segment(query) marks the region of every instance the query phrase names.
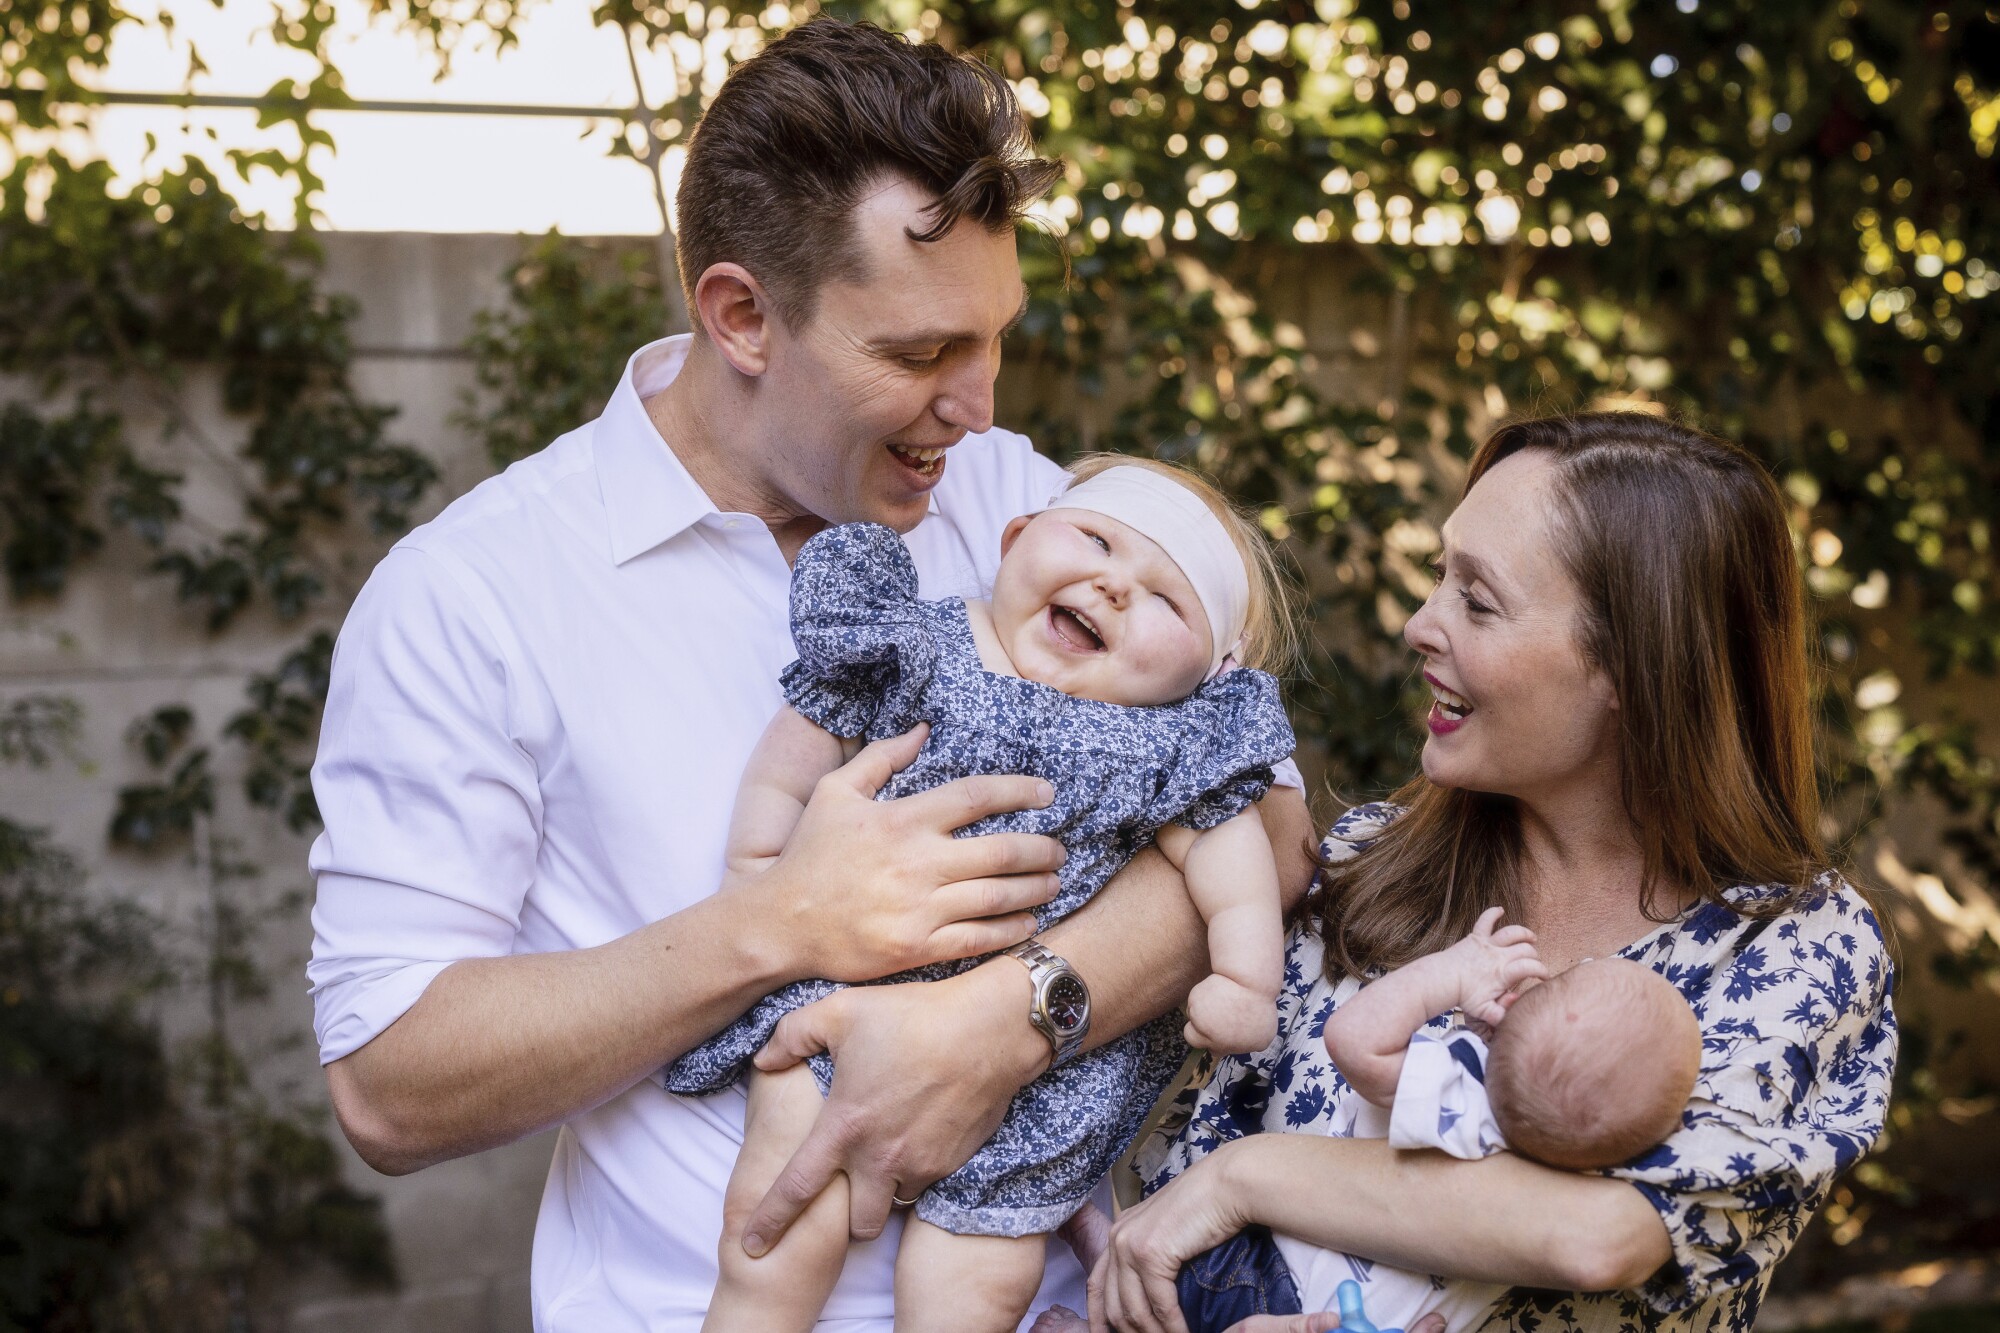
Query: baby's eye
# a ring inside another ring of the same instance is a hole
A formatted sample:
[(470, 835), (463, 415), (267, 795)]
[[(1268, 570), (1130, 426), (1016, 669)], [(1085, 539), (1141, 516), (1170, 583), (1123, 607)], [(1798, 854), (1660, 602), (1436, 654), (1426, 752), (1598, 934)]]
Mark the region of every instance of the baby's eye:
[(1169, 608), (1174, 614), (1185, 621), (1186, 617), (1181, 607), (1175, 599), (1163, 593), (1156, 594)]
[(1086, 536), (1108, 554), (1110, 548), (1107, 540), (1097, 532), (1087, 529), (1081, 529)]

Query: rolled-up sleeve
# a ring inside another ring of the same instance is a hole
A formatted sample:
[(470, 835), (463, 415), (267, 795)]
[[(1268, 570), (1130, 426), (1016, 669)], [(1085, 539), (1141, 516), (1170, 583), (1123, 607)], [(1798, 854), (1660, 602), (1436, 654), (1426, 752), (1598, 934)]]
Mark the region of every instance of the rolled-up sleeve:
[(1788, 1253), (1836, 1177), (1869, 1151), (1884, 1127), (1896, 1050), (1891, 963), (1872, 914), (1849, 889), (1809, 913), (1772, 922), (1713, 975), (1704, 1023), (1704, 1067), (1681, 1129), (1653, 1151), (1605, 1174), (1633, 1183), (1662, 1215), (1674, 1255), (1640, 1293), (1648, 1304), (1664, 1313), (1681, 1310), (1760, 1277)]
[(332, 1062), (365, 1045), (410, 1008), (435, 976), (456, 960), (510, 954), (537, 859), (542, 813), (535, 763), (516, 738), (511, 693), (524, 674), (519, 650), (439, 557), (405, 545), (391, 552), (371, 576), (342, 629), (335, 652), (313, 784), (324, 826), (309, 855), (316, 882), (313, 955), (308, 969), (321, 1061)]

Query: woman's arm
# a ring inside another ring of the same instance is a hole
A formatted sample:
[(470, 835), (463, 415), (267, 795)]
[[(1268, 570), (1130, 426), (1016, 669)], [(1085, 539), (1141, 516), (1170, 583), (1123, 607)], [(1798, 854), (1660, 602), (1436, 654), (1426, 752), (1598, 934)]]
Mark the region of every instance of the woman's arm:
[(1662, 1217), (1637, 1189), (1621, 1182), (1546, 1168), (1505, 1153), (1470, 1163), (1432, 1152), (1398, 1152), (1382, 1140), (1271, 1133), (1226, 1143), (1157, 1194), (1119, 1217), (1090, 1285), (1093, 1330), (1187, 1333), (1178, 1313), (1175, 1279), (1182, 1263), (1255, 1222), (1318, 1246), (1389, 1264), (1466, 1280), (1583, 1291), (1635, 1288), (1673, 1257)]

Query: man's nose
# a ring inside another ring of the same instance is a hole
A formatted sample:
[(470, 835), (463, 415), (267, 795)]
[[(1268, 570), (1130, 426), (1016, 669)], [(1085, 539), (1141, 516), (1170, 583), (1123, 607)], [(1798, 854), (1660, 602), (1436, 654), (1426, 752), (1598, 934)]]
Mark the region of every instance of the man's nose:
[(994, 412), (994, 382), (998, 372), (998, 349), (986, 354), (964, 357), (942, 384), (940, 393), (933, 404), (933, 412), (944, 422), (972, 434), (982, 433), (992, 428)]

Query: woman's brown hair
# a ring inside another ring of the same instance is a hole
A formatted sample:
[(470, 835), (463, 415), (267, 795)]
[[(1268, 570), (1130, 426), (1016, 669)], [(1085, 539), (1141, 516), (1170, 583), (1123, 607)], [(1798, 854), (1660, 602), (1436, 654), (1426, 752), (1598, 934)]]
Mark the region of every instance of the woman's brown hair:
[[(1739, 884), (1787, 885), (1793, 892), (1759, 901), (1758, 914), (1786, 911), (1824, 865), (1812, 742), (1804, 595), (1782, 497), (1768, 472), (1739, 446), (1684, 425), (1640, 413), (1593, 413), (1510, 423), (1490, 437), (1471, 460), (1466, 493), (1500, 460), (1527, 450), (1543, 451), (1553, 462), (1553, 528), (1559, 559), (1580, 594), (1579, 646), (1591, 663), (1607, 672), (1618, 702), (1621, 797), (1642, 847), (1644, 910), (1654, 918), (1662, 888), (1728, 904), (1723, 891)], [(1309, 907), (1326, 942), (1329, 975), (1394, 967), (1462, 939), (1484, 909), (1498, 904), (1519, 919), (1521, 838), (1517, 808), (1508, 797), (1436, 786), (1420, 775), (1389, 798), (1405, 810), (1359, 856), (1328, 867)]]

